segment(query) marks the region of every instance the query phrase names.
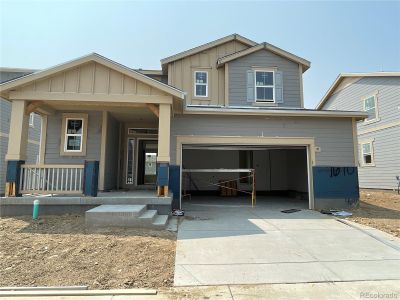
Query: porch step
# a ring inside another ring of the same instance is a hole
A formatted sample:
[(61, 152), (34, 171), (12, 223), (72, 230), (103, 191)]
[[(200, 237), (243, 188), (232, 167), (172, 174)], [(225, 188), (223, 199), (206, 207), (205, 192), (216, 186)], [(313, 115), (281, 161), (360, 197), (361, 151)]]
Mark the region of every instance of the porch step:
[(85, 221), (87, 226), (96, 227), (132, 227), (156, 229), (163, 229), (166, 227), (168, 220), (168, 215), (158, 215), (157, 210), (147, 210), (147, 205), (101, 205), (85, 212)]
[(157, 215), (153, 223), (154, 228), (165, 229), (168, 224), (169, 215)]

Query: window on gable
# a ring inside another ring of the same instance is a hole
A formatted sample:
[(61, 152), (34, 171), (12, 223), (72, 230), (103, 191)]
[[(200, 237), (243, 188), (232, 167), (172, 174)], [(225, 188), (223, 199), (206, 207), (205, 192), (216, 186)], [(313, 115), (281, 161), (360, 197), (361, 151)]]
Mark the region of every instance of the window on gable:
[(195, 71), (194, 77), (195, 81), (194, 90), (195, 97), (208, 97), (208, 72), (204, 71)]
[(81, 152), (82, 150), (83, 133), (84, 119), (77, 119), (67, 118), (66, 121), (66, 127), (64, 149), (65, 152)]
[(255, 89), (256, 101), (263, 102), (275, 102), (274, 79), (274, 72), (272, 71), (255, 71)]
[(31, 114), (30, 112), (29, 119), (29, 125), (30, 127), (34, 127), (34, 116), (35, 118), (33, 111)]
[(376, 97), (375, 95), (364, 99), (363, 101), (364, 111), (367, 112), (368, 116), (366, 120), (367, 121), (369, 121), (377, 119), (377, 107)]
[(362, 165), (369, 166), (367, 165), (372, 165), (374, 164), (373, 149), (373, 143), (371, 142), (367, 142), (369, 143), (365, 143), (361, 144), (362, 160)]

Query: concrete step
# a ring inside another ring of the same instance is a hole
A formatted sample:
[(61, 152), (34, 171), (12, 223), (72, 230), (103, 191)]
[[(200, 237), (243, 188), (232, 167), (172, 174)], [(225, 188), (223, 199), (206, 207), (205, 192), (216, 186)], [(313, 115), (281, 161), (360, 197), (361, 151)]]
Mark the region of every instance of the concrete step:
[(124, 226), (133, 227), (140, 223), (139, 217), (147, 210), (146, 205), (101, 205), (85, 212), (85, 219), (86, 225), (91, 226)]
[(133, 227), (155, 229), (165, 229), (168, 222), (168, 215), (158, 215), (157, 210), (152, 209), (147, 211), (147, 205), (101, 205), (85, 212), (85, 221), (87, 226), (96, 227)]
[(169, 215), (157, 215), (153, 223), (154, 228), (159, 229), (165, 229), (168, 224)]
[(157, 210), (148, 210), (144, 212), (140, 216), (139, 218), (144, 221), (146, 221), (150, 223), (154, 223), (153, 222), (157, 215), (158, 215)]

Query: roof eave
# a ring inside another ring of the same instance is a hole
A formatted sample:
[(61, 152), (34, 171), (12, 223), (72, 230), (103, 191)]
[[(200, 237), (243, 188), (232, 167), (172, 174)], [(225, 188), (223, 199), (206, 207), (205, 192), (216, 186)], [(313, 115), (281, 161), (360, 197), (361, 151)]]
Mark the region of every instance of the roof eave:
[(400, 76), (400, 72), (370, 72), (368, 73), (340, 73), (330, 87), (322, 98), (316, 106), (316, 110), (320, 110), (332, 94), (333, 94), (337, 87), (344, 78), (355, 77), (396, 77)]
[(35, 80), (41, 79), (61, 71), (79, 66), (80, 64), (92, 61), (102, 64), (102, 63), (107, 65), (131, 76), (138, 76), (144, 80), (144, 82), (153, 85), (163, 91), (170, 94), (175, 97), (181, 99), (185, 99), (185, 92), (147, 76), (146, 75), (100, 55), (96, 53), (91, 53), (91, 54), (83, 56), (74, 60), (69, 61), (41, 71), (30, 74), (8, 81), (4, 83), (0, 84), (0, 92), (2, 95), (6, 95), (5, 93), (14, 88)]
[(187, 107), (184, 112), (190, 114), (224, 114), (247, 115), (253, 115), (274, 116), (278, 117), (282, 116), (287, 117), (305, 117), (340, 118), (354, 118), (357, 120), (362, 120), (368, 117), (367, 113), (364, 112), (354, 111), (315, 110), (281, 109), (262, 109), (258, 110), (254, 109), (235, 109), (219, 107), (209, 108), (201, 108)]
[(265, 42), (260, 44), (259, 44), (250, 48), (234, 53), (218, 59), (217, 63), (217, 67), (221, 67), (226, 63), (239, 58), (264, 49), (286, 58), (299, 64), (302, 66), (302, 71), (303, 73), (310, 68), (311, 62), (284, 50)]
[(232, 34), (216, 40), (210, 42), (178, 53), (162, 59), (161, 60), (162, 69), (164, 70), (167, 64), (172, 62), (197, 53), (227, 42), (234, 40), (238, 40), (238, 41), (251, 47), (252, 47), (258, 44), (257, 43), (238, 34)]

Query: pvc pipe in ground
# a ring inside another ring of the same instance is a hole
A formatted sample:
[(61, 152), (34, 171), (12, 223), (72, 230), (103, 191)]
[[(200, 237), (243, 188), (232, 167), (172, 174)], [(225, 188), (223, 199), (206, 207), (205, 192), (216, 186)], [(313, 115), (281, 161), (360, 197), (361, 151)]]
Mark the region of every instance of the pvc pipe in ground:
[(34, 199), (33, 206), (33, 212), (32, 216), (33, 220), (36, 220), (38, 218), (39, 212), (39, 206), (40, 202), (37, 198), (35, 201)]

